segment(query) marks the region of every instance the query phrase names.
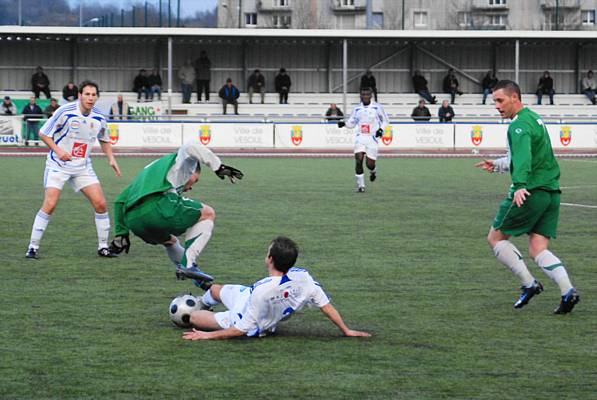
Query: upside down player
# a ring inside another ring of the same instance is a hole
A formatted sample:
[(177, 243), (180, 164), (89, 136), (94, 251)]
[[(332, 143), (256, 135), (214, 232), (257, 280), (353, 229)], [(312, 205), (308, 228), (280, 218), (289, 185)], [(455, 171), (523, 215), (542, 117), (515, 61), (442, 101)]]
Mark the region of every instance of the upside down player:
[(338, 122), (339, 127), (353, 128), (357, 125), (354, 151), (355, 155), (355, 175), (357, 186), (357, 192), (361, 193), (365, 191), (365, 186), (363, 162), (366, 157), (366, 165), (370, 172), (370, 182), (376, 181), (377, 173), (376, 162), (378, 155), (378, 138), (382, 137), (384, 130), (389, 123), (387, 115), (380, 104), (371, 101), (372, 93), (371, 88), (362, 88), (360, 92), (361, 102), (352, 112), (348, 120)]
[[(201, 170), (201, 163), (205, 164), (221, 178), (229, 177), (232, 182), (243, 177), (242, 172), (232, 167), (222, 164), (219, 158), (196, 139), (186, 143), (176, 152), (156, 160), (149, 164), (117, 198), (115, 202), (115, 237), (110, 246), (112, 252), (118, 254), (124, 251), (128, 252), (130, 247), (129, 230), (148, 243), (163, 245), (169, 257), (176, 267), (190, 268), (199, 271), (195, 261), (211, 237), (215, 219), (215, 212), (212, 207), (182, 196), (183, 192), (189, 191), (199, 178)], [(185, 246), (181, 245), (177, 237), (185, 233)], [(214, 280), (209, 275), (203, 274), (206, 281)]]
[[(298, 256), (298, 249), (294, 241), (285, 237), (277, 237), (270, 243), (265, 260), (265, 264), (269, 276), (257, 282), (250, 287), (241, 285), (212, 285), (201, 299), (203, 308), (210, 308), (222, 303), (227, 307), (227, 311), (215, 313), (204, 309), (191, 313), (191, 323), (199, 329), (184, 333), (183, 338), (189, 340), (226, 339), (242, 336), (259, 337), (274, 332), (279, 322), (287, 319), (306, 305), (312, 305), (319, 308), (331, 322), (337, 326), (345, 336), (372, 336), (368, 333), (350, 329), (343, 321), (339, 313), (331, 304), (328, 297), (321, 287), (305, 269), (293, 267)], [(202, 279), (189, 270), (182, 270), (187, 277)]]
[(554, 155), (547, 130), (539, 115), (523, 106), (519, 85), (512, 81), (504, 80), (497, 83), (493, 90), (495, 104), (502, 117), (512, 119), (507, 133), (509, 149), (508, 156), (495, 160), (485, 160), (474, 165), (489, 172), (511, 172), (512, 184), (508, 196), (501, 204), (487, 238), (497, 259), (511, 270), (522, 282), (522, 292), (514, 307), (523, 308), (531, 298), (543, 291), (543, 286), (531, 275), (518, 249), (508, 240), (512, 235), (517, 236), (525, 233), (529, 235), (529, 253), (543, 272), (559, 286), (561, 293), (561, 301), (553, 313), (560, 314), (569, 313), (580, 299), (576, 289), (572, 285), (565, 267), (561, 260), (548, 250), (550, 238), (555, 238), (559, 216), (560, 196), (559, 178), (560, 170)]

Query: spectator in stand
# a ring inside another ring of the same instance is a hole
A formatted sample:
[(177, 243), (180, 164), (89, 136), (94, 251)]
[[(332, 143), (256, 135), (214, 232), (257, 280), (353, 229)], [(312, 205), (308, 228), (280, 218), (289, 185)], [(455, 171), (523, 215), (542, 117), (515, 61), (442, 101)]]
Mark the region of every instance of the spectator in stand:
[(178, 76), (181, 82), (182, 100), (183, 104), (189, 104), (191, 99), (192, 87), (195, 80), (195, 71), (193, 67), (190, 59), (187, 59), (182, 67), (178, 70)]
[(288, 104), (288, 95), (291, 85), (291, 81), (290, 77), (286, 72), (285, 68), (280, 68), (279, 73), (275, 78), (275, 89), (279, 96), (279, 104)]
[(431, 94), (427, 86), (428, 82), (418, 69), (416, 70), (412, 79), (413, 82), (414, 92), (418, 94), (426, 100), (432, 104), (434, 104), (437, 102), (436, 97)]
[(379, 101), (378, 100), (377, 95), (377, 90), (375, 77), (373, 76), (371, 71), (368, 68), (364, 76), (362, 76), (360, 84), (360, 90), (366, 89), (370, 89), (373, 93), (375, 102)]
[(154, 68), (148, 78), (150, 93), (150, 99), (153, 100), (154, 98), (154, 94), (157, 94), (159, 102), (160, 100), (161, 102), (161, 93), (162, 79), (159, 73), (158, 69)]
[(227, 105), (231, 103), (234, 107), (234, 113), (238, 116), (238, 103), (237, 99), (239, 98), (240, 93), (238, 89), (232, 83), (231, 78), (228, 78), (225, 85), (220, 89), (219, 93), (219, 97), (222, 98), (223, 114), (226, 115), (227, 111)]
[(2, 104), (0, 107), (0, 115), (17, 115), (17, 111), (16, 107), (12, 102), (10, 97), (9, 96), (5, 96)]
[(498, 79), (493, 71), (488, 71), (484, 78), (483, 77), (482, 83), (483, 95), (482, 104), (485, 105), (486, 103), (487, 96), (491, 94), (493, 89), (496, 85), (498, 81)]
[(137, 93), (137, 101), (140, 102), (142, 93), (143, 93), (146, 101), (149, 99), (150, 91), (149, 80), (145, 69), (141, 69), (136, 77), (135, 77), (133, 85), (133, 91)]
[(261, 98), (261, 104), (264, 104), (265, 92), (265, 78), (261, 73), (259, 69), (255, 69), (253, 73), (249, 76), (248, 81), (249, 103), (253, 104), (252, 103), (253, 92), (260, 93)]
[(123, 101), (123, 96), (118, 94), (117, 98), (117, 102), (113, 103), (110, 110), (110, 120), (125, 120), (130, 119), (131, 112), (130, 107), (127, 103)]
[(210, 92), (211, 66), (211, 61), (207, 56), (206, 51), (202, 50), (199, 58), (195, 60), (195, 71), (197, 83), (197, 102), (201, 102), (202, 95), (202, 91), (205, 91), (205, 98), (206, 102), (209, 102)]
[(38, 66), (35, 73), (32, 75), (31, 80), (32, 90), (34, 93), (36, 99), (40, 97), (40, 92), (43, 92), (47, 99), (51, 99), (50, 87), (49, 89), (50, 82), (47, 76), (43, 71), (43, 68), (40, 66)]
[(455, 98), (456, 94), (461, 95), (464, 93), (459, 90), (459, 82), (454, 73), (454, 69), (450, 68), (447, 75), (444, 77), (443, 84), (443, 89), (444, 93), (449, 93), (451, 96), (451, 104), (455, 104)]
[(553, 80), (550, 76), (549, 71), (545, 71), (539, 81), (536, 93), (538, 98), (538, 105), (541, 105), (542, 101), (542, 96), (545, 94), (549, 95), (550, 105), (554, 105), (554, 96), (555, 92), (553, 86)]
[(72, 102), (78, 99), (78, 87), (72, 82), (68, 82), (66, 86), (64, 87), (62, 92), (63, 94), (63, 99), (67, 102)]
[(582, 79), (582, 90), (584, 94), (588, 97), (592, 104), (596, 104), (595, 93), (597, 89), (597, 83), (593, 76), (593, 71), (589, 70), (586, 77)]
[(57, 100), (58, 99), (52, 98), (50, 104), (44, 109), (44, 113), (46, 117), (46, 118), (50, 118), (59, 107), (60, 107)]
[(414, 108), (411, 114), (411, 116), (415, 122), (428, 122), (431, 118), (431, 114), (429, 110), (425, 105), (425, 100), (420, 99), (418, 106)]
[(455, 114), (453, 109), (450, 104), (448, 100), (443, 100), (442, 105), (438, 110), (439, 123), (440, 122), (451, 122)]
[[(29, 140), (33, 140), (38, 141), (39, 139), (38, 133), (39, 129), (39, 120), (43, 118), (43, 114), (42, 110), (36, 103), (36, 97), (31, 97), (28, 105), (25, 106), (22, 111), (23, 118), (26, 122), (25, 142), (25, 146), (29, 146)], [(36, 142), (36, 145), (39, 145), (39, 142)]]
[(328, 109), (325, 114), (327, 122), (328, 121), (338, 121), (343, 119), (343, 112), (339, 109), (335, 103), (331, 103), (329, 108)]

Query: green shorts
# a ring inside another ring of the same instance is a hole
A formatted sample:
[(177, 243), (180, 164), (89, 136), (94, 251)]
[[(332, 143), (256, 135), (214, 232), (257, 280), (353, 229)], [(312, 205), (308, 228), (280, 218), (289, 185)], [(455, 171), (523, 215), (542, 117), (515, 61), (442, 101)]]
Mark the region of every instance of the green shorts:
[(512, 197), (510, 196), (504, 200), (501, 204), (492, 226), (495, 230), (499, 230), (504, 234), (517, 236), (527, 233), (536, 233), (549, 238), (556, 238), (559, 215), (560, 197), (560, 192), (556, 191), (548, 191), (540, 189), (535, 189), (530, 191), (531, 195), (526, 200), (521, 207), (517, 207), (512, 201)]
[(125, 223), (133, 233), (149, 244), (162, 244), (170, 239), (170, 235), (179, 236), (189, 228), (197, 223), (201, 215), (202, 205), (200, 202), (180, 196), (174, 193), (169, 193), (150, 196), (142, 201), (141, 203), (125, 213)]

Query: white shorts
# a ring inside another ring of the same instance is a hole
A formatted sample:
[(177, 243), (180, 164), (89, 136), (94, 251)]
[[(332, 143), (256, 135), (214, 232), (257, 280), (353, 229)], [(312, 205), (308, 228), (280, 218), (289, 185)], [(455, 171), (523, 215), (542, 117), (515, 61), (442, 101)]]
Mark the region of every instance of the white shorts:
[(378, 143), (377, 139), (372, 135), (358, 135), (355, 140), (354, 153), (360, 153), (365, 152), (368, 159), (376, 160), (378, 156)]
[(250, 287), (241, 285), (224, 285), (220, 292), (220, 298), (223, 304), (227, 309), (227, 311), (215, 313), (214, 315), (217, 322), (223, 330), (232, 326), (238, 317), (237, 315), (243, 311), (244, 307), (250, 296), (251, 292)]
[(68, 182), (76, 193), (77, 192), (90, 185), (97, 183), (99, 184), (99, 181), (92, 167), (90, 166), (80, 172), (71, 173), (60, 171), (46, 167), (44, 174), (44, 188), (54, 188), (62, 190), (66, 182)]

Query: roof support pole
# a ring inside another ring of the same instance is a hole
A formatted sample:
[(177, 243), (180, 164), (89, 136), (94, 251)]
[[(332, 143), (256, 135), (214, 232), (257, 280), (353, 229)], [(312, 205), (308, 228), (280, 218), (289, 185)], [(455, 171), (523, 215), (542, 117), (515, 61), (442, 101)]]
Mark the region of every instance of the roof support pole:
[(519, 81), (519, 77), (520, 51), (520, 43), (519, 39), (516, 39), (515, 44), (515, 64), (514, 68), (515, 72), (515, 82), (518, 83)]
[(342, 83), (343, 89), (343, 106), (346, 113), (347, 109), (347, 84), (348, 54), (348, 41), (345, 37), (343, 40), (343, 64), (342, 73), (343, 85)]
[(442, 64), (448, 67), (453, 69), (461, 75), (471, 81), (477, 84), (482, 84), (479, 80), (473, 76), (467, 73), (461, 69), (445, 60), (431, 52), (417, 45), (417, 50), (427, 55)]
[(581, 93), (581, 78), (580, 65), (583, 45), (582, 42), (578, 42), (576, 46), (575, 61), (575, 81), (576, 93)]
[(172, 113), (172, 88), (173, 72), (172, 67), (173, 40), (171, 36), (168, 39), (168, 115), (170, 120)]
[(326, 41), (325, 47), (326, 57), (326, 66), (327, 92), (331, 94), (333, 90), (332, 85), (332, 65), (331, 61), (332, 59), (331, 55), (332, 47), (332, 42), (330, 41)]

